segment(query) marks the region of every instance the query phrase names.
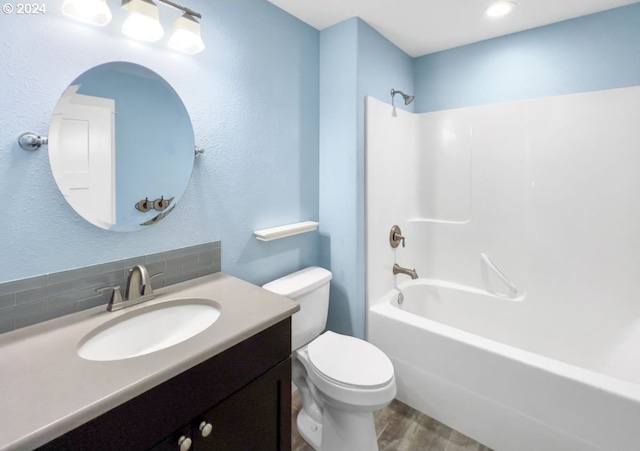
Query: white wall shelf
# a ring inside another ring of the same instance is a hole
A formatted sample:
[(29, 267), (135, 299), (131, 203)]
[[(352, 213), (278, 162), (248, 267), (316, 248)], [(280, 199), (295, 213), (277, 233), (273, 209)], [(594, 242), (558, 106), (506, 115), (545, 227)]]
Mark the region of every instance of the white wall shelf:
[(254, 231), (256, 238), (261, 241), (270, 241), (291, 236), (316, 230), (318, 226), (318, 222), (312, 221), (305, 221), (302, 222), (275, 227)]

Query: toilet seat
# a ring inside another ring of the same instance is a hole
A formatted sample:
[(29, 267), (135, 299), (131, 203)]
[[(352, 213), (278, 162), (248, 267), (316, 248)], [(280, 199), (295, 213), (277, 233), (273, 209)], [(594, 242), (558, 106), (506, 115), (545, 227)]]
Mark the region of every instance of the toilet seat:
[(378, 348), (364, 340), (327, 331), (311, 342), (307, 347), (309, 361), (319, 375), (340, 386), (357, 388), (364, 390), (369, 389), (373, 390), (385, 387), (394, 379), (394, 370), (390, 359)]

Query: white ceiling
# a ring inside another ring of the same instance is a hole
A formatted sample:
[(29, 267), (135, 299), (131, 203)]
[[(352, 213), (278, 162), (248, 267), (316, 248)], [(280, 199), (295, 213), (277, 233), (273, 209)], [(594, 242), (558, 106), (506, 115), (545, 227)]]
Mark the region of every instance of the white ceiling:
[(272, 3), (319, 30), (353, 17), (359, 17), (408, 54), (414, 57), (528, 29), (638, 2), (638, 0), (514, 0), (519, 5), (509, 16), (497, 19), (486, 18), (481, 12), (493, 1), (489, 0), (268, 0)]

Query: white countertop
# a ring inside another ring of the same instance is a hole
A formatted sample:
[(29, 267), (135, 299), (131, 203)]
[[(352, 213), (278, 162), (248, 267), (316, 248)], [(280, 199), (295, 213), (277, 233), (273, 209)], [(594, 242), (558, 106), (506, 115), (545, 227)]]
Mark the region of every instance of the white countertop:
[[(0, 335), (0, 450), (23, 450), (38, 447), (150, 389), (290, 316), (300, 308), (295, 302), (223, 273), (218, 273), (156, 290), (156, 299), (114, 312), (107, 312), (105, 305)], [(140, 308), (178, 298), (204, 298), (213, 300), (221, 306), (221, 317), (206, 330), (183, 342), (153, 353), (124, 360), (110, 361), (91, 361), (80, 358), (76, 353), (78, 343), (85, 335), (104, 322)]]

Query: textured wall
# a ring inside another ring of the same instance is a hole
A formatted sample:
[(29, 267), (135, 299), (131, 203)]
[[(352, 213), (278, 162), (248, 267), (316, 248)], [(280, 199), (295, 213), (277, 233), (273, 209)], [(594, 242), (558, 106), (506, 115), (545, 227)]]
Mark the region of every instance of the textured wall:
[(457, 48), (420, 57), (415, 60), (416, 112), (424, 112), (552, 96), (630, 86), (640, 84), (640, 3)]
[(320, 156), (319, 163), (320, 183), (320, 206), (321, 264), (332, 271), (328, 328), (339, 333), (354, 334), (359, 314), (355, 311), (357, 250), (355, 245), (357, 200), (356, 180), (357, 174), (356, 150), (357, 140), (357, 19), (351, 19), (324, 30), (320, 33)]
[[(203, 14), (202, 31), (207, 50), (193, 57), (166, 49), (167, 36), (157, 44), (145, 44), (127, 39), (118, 31), (125, 17), (117, 2), (108, 2), (115, 17), (104, 29), (83, 24), (61, 15), (58, 2), (49, 2), (46, 14), (37, 16), (0, 15), (0, 45), (3, 49), (0, 64), (0, 187), (4, 213), (0, 218), (0, 282), (164, 251), (217, 240), (222, 240), (222, 270), (258, 284), (304, 266), (318, 263), (318, 237), (313, 233), (270, 243), (257, 242), (251, 231), (302, 220), (318, 219), (318, 72), (319, 32), (265, 1), (219, 1), (189, 0), (189, 6)], [(168, 219), (142, 232), (116, 233), (98, 229), (77, 216), (58, 191), (49, 168), (46, 148), (36, 152), (22, 151), (15, 142), (21, 133), (31, 130), (46, 135), (51, 114), (61, 93), (71, 81), (89, 68), (110, 61), (128, 61), (143, 65), (165, 78), (180, 95), (193, 121), (196, 143), (208, 151), (195, 164), (192, 179), (180, 204)], [(165, 30), (169, 30), (178, 13), (161, 5), (160, 12)]]
[(322, 242), (321, 263), (333, 272), (328, 327), (333, 331), (365, 337), (364, 196), (364, 102), (367, 94), (388, 100), (392, 88), (412, 91), (412, 59), (365, 23), (359, 19), (350, 19), (321, 31), (320, 72), (321, 87), (320, 114), (320, 229)]

